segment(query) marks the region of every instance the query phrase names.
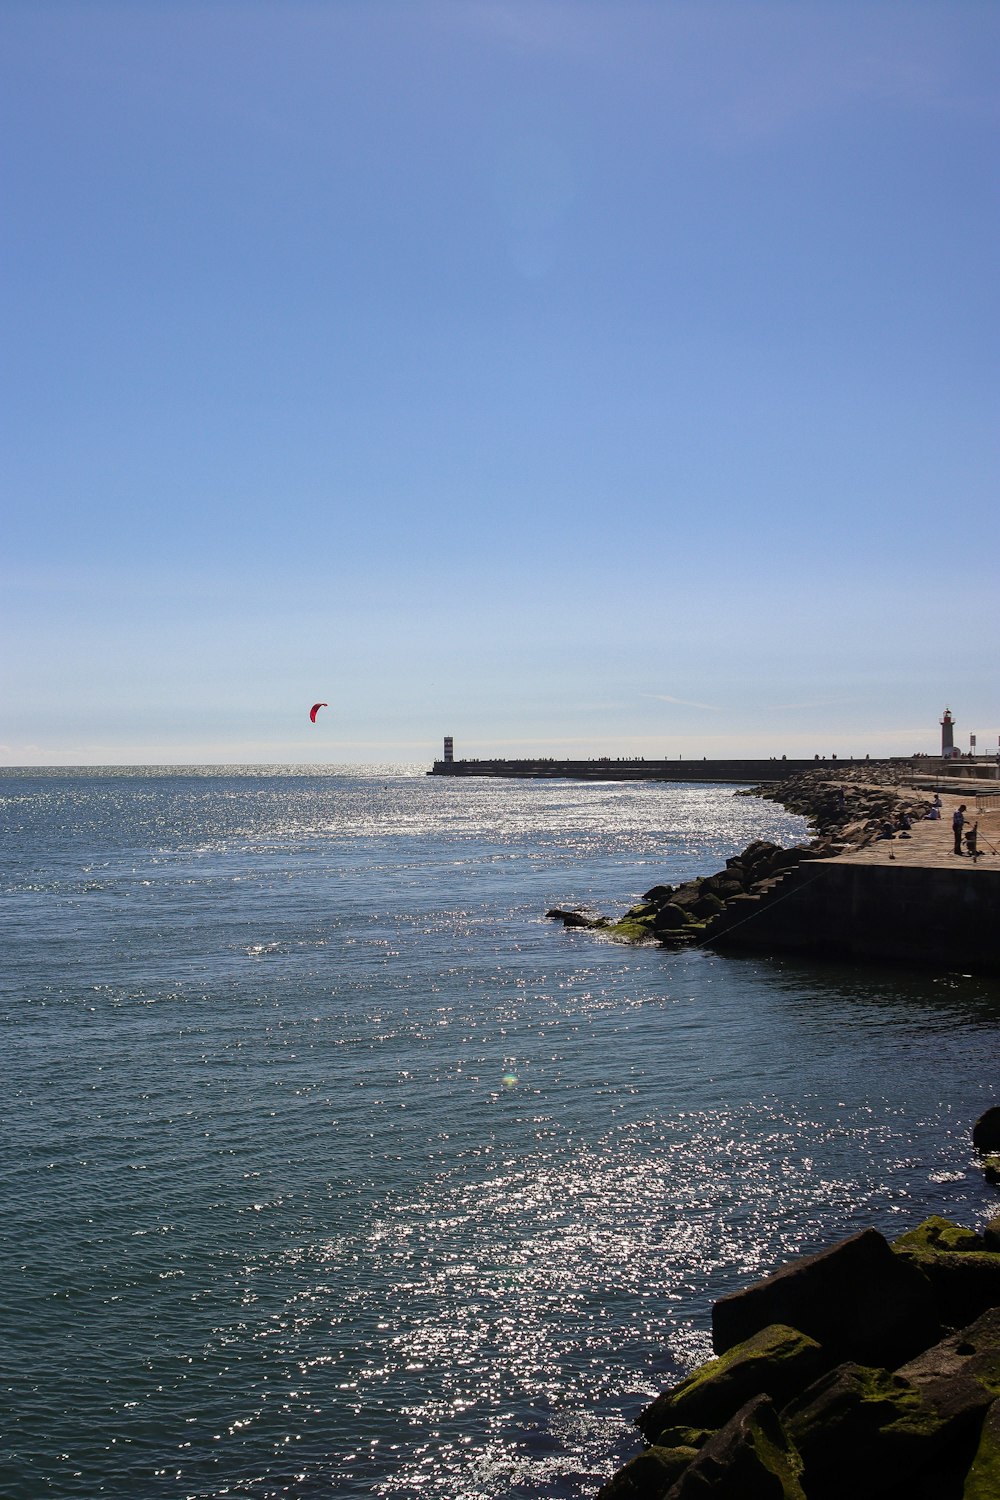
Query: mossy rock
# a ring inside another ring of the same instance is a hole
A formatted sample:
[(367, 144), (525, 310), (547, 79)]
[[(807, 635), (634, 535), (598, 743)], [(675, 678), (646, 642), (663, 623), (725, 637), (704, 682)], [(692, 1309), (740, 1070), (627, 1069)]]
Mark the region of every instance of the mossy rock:
[[(878, 1232), (869, 1228), (813, 1255), (798, 1258), (764, 1280), (717, 1299), (712, 1309), (713, 1345), (720, 1355), (774, 1322), (793, 1326), (818, 1341), (836, 1361), (852, 1359), (861, 1364), (893, 1368), (940, 1337), (940, 1324), (929, 1284), (906, 1252), (894, 1251)], [(969, 1257), (948, 1255), (948, 1261), (964, 1263)]]
[(937, 1317), (944, 1326), (959, 1328), (971, 1323), (988, 1309), (1000, 1305), (1000, 1253), (986, 1249), (983, 1241), (980, 1249), (943, 1250), (909, 1245), (894, 1245), (895, 1254), (919, 1271), (930, 1289)]
[(720, 1500), (807, 1500), (801, 1483), (802, 1461), (767, 1396), (759, 1396), (745, 1406), (718, 1432), (712, 1436), (664, 1496), (662, 1500), (707, 1500), (708, 1495)]
[(648, 902), (644, 902), (634, 906), (628, 910), (625, 916), (625, 920), (633, 919), (638, 920), (654, 916), (658, 908), (655, 904)]
[(880, 1500), (887, 1494), (906, 1493), (906, 1486), (926, 1469), (936, 1464), (946, 1442), (949, 1424), (911, 1384), (883, 1370), (847, 1362), (826, 1375), (782, 1411), (782, 1422), (804, 1462), (804, 1485), (811, 1500)]
[(598, 1492), (596, 1500), (660, 1500), (697, 1455), (697, 1448), (683, 1446), (671, 1447), (654, 1445), (635, 1457), (613, 1476)]
[(994, 1184), (1000, 1185), (1000, 1155), (994, 1154), (986, 1157), (983, 1163), (983, 1169), (986, 1180)]
[(674, 1447), (681, 1447), (699, 1449), (713, 1436), (716, 1429), (679, 1424), (664, 1428), (658, 1435), (657, 1446)]
[(911, 1230), (905, 1233), (893, 1241), (894, 1248), (918, 1250), (949, 1251), (983, 1251), (986, 1247), (985, 1242), (980, 1235), (941, 1216), (933, 1215)]
[(654, 920), (654, 931), (658, 933), (665, 931), (675, 931), (685, 927), (689, 920), (687, 912), (672, 901), (664, 905), (658, 912)]
[(962, 1500), (995, 1500), (1000, 1494), (1000, 1401), (995, 1401), (988, 1411), (981, 1430), (978, 1448), (968, 1471), (962, 1493)]
[(772, 1324), (699, 1368), (679, 1384), (660, 1395), (640, 1416), (637, 1423), (648, 1441), (663, 1441), (663, 1429), (682, 1423), (692, 1427), (721, 1428), (751, 1399), (764, 1393), (781, 1405), (808, 1386), (829, 1364), (818, 1342), (788, 1325)]
[(607, 925), (603, 930), (606, 935), (616, 941), (633, 943), (653, 940), (655, 935), (653, 931), (651, 919), (637, 919), (627, 916), (621, 921)]

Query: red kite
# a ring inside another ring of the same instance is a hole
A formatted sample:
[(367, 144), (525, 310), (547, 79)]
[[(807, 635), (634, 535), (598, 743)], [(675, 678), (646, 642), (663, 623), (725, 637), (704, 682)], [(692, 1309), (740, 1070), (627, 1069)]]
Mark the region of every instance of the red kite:
[(327, 707), (329, 704), (317, 702), (313, 705), (309, 715), (311, 722), (315, 723), (316, 722), (318, 710), (323, 707)]

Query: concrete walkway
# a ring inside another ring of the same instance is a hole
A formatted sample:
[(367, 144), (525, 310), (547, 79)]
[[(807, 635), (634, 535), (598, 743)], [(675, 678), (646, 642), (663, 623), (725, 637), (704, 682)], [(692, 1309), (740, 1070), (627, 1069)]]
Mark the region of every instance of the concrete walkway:
[[(846, 864), (895, 865), (928, 868), (953, 868), (970, 876), (983, 869), (998, 870), (1000, 864), (1000, 828), (1000, 797), (981, 797), (985, 810), (977, 810), (976, 791), (964, 791), (960, 794), (942, 793), (942, 815), (940, 821), (922, 820), (914, 823), (909, 840), (896, 835), (892, 840), (877, 841), (862, 849), (843, 853), (839, 858)], [(974, 860), (966, 855), (955, 857), (953, 850), (952, 813), (963, 802), (966, 807), (966, 830), (973, 823), (978, 823), (980, 858)], [(913, 796), (928, 797), (927, 791), (915, 791)], [(907, 788), (898, 787), (899, 796), (905, 797)]]

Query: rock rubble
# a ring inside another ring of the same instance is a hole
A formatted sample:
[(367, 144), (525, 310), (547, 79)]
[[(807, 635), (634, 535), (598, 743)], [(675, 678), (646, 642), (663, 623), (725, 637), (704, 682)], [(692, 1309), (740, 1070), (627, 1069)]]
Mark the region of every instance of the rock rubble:
[[(599, 1490), (597, 1500), (840, 1500), (994, 1500), (1000, 1495), (1000, 1216), (977, 1232), (935, 1215), (890, 1243), (874, 1229), (865, 1230), (714, 1303), (713, 1344), (717, 1356), (656, 1398), (635, 1420), (647, 1445)], [(992, 1137), (996, 1108), (977, 1124), (977, 1141)]]
[(711, 941), (714, 935), (739, 920), (741, 902), (749, 915), (760, 897), (775, 887), (785, 874), (805, 860), (836, 857), (847, 849), (863, 847), (881, 836), (887, 824), (896, 829), (907, 819), (912, 823), (925, 817), (930, 801), (901, 789), (906, 773), (893, 767), (865, 767), (854, 765), (832, 770), (828, 767), (800, 773), (783, 781), (735, 794), (767, 797), (808, 818), (816, 832), (810, 842), (786, 848), (767, 841), (756, 841), (727, 861), (724, 870), (677, 885), (656, 884), (618, 920), (578, 910), (554, 908), (545, 913), (549, 919), (562, 921), (566, 926), (595, 928), (620, 941), (653, 941), (675, 948)]

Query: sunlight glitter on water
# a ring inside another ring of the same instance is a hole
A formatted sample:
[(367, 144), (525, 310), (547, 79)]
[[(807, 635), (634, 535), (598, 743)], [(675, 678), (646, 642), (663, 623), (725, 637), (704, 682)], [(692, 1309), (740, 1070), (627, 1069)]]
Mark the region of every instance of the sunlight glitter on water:
[(710, 1300), (742, 1279), (870, 1221), (887, 1228), (933, 1211), (985, 1216), (984, 1187), (969, 1156), (967, 1122), (991, 1084), (982, 1063), (1000, 1034), (995, 988), (957, 976), (890, 975), (618, 948), (544, 923), (547, 906), (574, 900), (620, 909), (654, 881), (709, 871), (755, 836), (794, 841), (803, 825), (772, 805), (705, 788), (448, 785), (430, 779), (321, 776), (124, 777), (9, 780), (2, 850), (5, 1193), (0, 1302), (14, 1353), (4, 1495), (154, 1500), (342, 1496), (579, 1500), (612, 1471), (642, 1402), (706, 1352)]

